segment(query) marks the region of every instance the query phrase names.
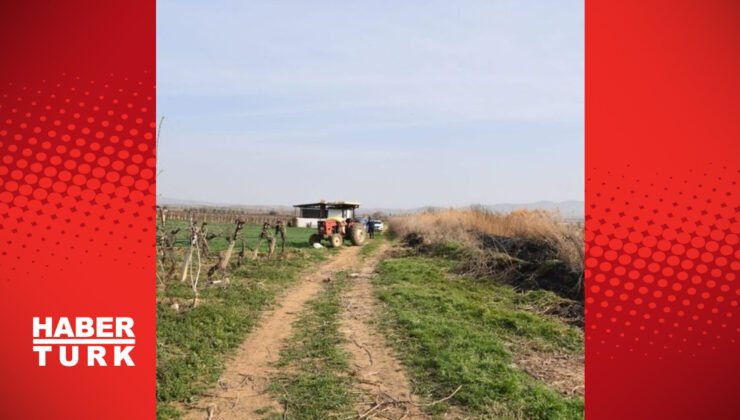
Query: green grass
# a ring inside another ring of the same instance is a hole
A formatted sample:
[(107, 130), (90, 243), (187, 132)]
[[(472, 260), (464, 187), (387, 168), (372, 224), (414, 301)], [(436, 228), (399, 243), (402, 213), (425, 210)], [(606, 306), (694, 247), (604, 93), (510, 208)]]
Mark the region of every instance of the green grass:
[[(445, 397), (462, 384), (461, 390), (450, 400), (427, 408), (432, 415), (439, 415), (451, 405), (474, 418), (584, 418), (584, 406), (582, 398), (566, 398), (513, 366), (513, 354), (525, 348), (544, 352), (583, 353), (583, 332), (556, 319), (535, 314), (560, 302), (562, 298), (544, 290), (518, 294), (513, 289), (454, 275), (456, 268), (470, 253), (462, 247), (449, 245), (437, 249), (427, 257), (411, 256), (387, 260), (381, 263), (374, 285), (384, 310), (379, 311), (380, 325), (406, 367), (415, 392), (427, 401)], [(196, 400), (201, 392), (212, 387), (223, 371), (225, 356), (234, 351), (254, 327), (261, 313), (274, 302), (277, 295), (296, 280), (303, 269), (330, 256), (335, 250), (328, 248), (316, 250), (309, 248), (308, 238), (315, 230), (288, 228), (287, 258), (247, 263), (228, 274), (231, 284), (208, 285), (203, 281), (200, 288), (201, 306), (187, 310), (174, 311), (169, 302), (174, 299), (184, 302), (193, 297), (189, 285), (172, 280), (158, 292), (157, 335), (157, 418), (178, 417), (177, 403)], [(281, 352), (278, 366), (281, 372), (271, 379), (270, 392), (287, 408), (286, 417), (293, 419), (347, 418), (352, 416), (353, 388), (339, 323), (341, 312), (340, 296), (346, 284), (344, 273), (336, 276), (305, 308), (294, 325), (294, 334)], [(375, 253), (386, 239), (377, 235), (359, 251), (363, 259)], [(261, 228), (253, 225), (243, 230), (248, 246), (253, 247)], [(223, 234), (211, 241), (212, 250), (217, 251), (228, 246)], [(209, 229), (215, 233), (228, 233), (234, 226), (230, 224), (214, 224)], [(283, 413), (265, 410), (255, 414), (282, 419)], [(179, 245), (186, 246), (188, 232), (182, 231)]]
[[(445, 397), (462, 384), (461, 389), (449, 402), (470, 415), (500, 418), (570, 419), (584, 417), (584, 401), (580, 398), (566, 398), (512, 365), (512, 354), (523, 347), (570, 353), (583, 352), (583, 332), (554, 319), (537, 315), (525, 310), (560, 298), (548, 292), (517, 293), (510, 288), (475, 281), (450, 274), (457, 263), (456, 258), (411, 256), (383, 261), (379, 268), (380, 275), (375, 280), (376, 292), (387, 309), (381, 315), (381, 326), (409, 370), (417, 394), (434, 399)], [(447, 408), (446, 402), (429, 408), (431, 414), (438, 414)], [(452, 255), (459, 258), (457, 250)]]
[[(180, 283), (176, 280), (169, 280), (167, 287), (158, 289), (157, 324), (157, 418), (179, 417), (179, 413), (173, 403), (193, 401), (203, 391), (214, 385), (224, 368), (225, 356), (234, 351), (254, 327), (262, 311), (274, 302), (275, 296), (296, 280), (300, 272), (311, 264), (325, 259), (335, 251), (328, 249), (305, 249), (301, 246), (291, 246), (286, 259), (254, 262), (248, 260), (245, 265), (230, 272), (231, 284), (208, 285), (203, 272), (200, 287), (200, 305), (190, 309), (184, 309), (192, 297), (189, 283)], [(170, 302), (178, 298), (183, 307), (178, 311), (171, 308)], [(292, 243), (302, 239), (289, 236)]]
[[(344, 339), (338, 329), (341, 311), (340, 296), (346, 284), (346, 273), (341, 273), (333, 278), (315, 299), (308, 302), (305, 309), (294, 324), (295, 333), (281, 353), (278, 364), (282, 372), (272, 379), (270, 391), (286, 409), (285, 416), (292, 419), (312, 419), (345, 418), (352, 415), (352, 383), (348, 374), (348, 354), (340, 347)], [(283, 413), (272, 413), (270, 417), (275, 419), (282, 418)]]
[(359, 252), (362, 259), (364, 259), (374, 254), (377, 250), (387, 239), (384, 235), (376, 234), (373, 239), (368, 238), (366, 242), (362, 247)]
[[(212, 223), (208, 225), (208, 233), (218, 235), (209, 242), (210, 251), (216, 252), (220, 251), (228, 247), (228, 241), (225, 237), (233, 235), (235, 223)], [(286, 227), (286, 249), (291, 248), (310, 248), (309, 237), (316, 232), (316, 228), (308, 228)], [(168, 224), (168, 232), (179, 227), (181, 229), (176, 236), (176, 246), (185, 247), (189, 246), (189, 222), (183, 221), (170, 221)], [(261, 225), (250, 224), (245, 226), (240, 234), (245, 240), (245, 244), (251, 251), (255, 247), (262, 229)], [(261, 250), (267, 250), (266, 241), (262, 240)], [(239, 250), (240, 242), (237, 242), (236, 250)], [(274, 226), (270, 232), (274, 235)], [(279, 240), (276, 245), (279, 252)]]

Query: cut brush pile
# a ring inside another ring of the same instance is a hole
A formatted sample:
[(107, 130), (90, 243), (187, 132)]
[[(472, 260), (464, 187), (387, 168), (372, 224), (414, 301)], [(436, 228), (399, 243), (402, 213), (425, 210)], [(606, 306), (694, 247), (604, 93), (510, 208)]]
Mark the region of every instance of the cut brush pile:
[(561, 221), (556, 213), (541, 211), (519, 210), (508, 213), (496, 213), (474, 208), (462, 210), (448, 210), (396, 217), (390, 221), (390, 234), (403, 239), (410, 246), (420, 251), (429, 253), (450, 252), (451, 247), (466, 254), (460, 269), (465, 273), (481, 279), (490, 279), (525, 290), (542, 289), (551, 291), (563, 297), (583, 302), (584, 241), (583, 228)]

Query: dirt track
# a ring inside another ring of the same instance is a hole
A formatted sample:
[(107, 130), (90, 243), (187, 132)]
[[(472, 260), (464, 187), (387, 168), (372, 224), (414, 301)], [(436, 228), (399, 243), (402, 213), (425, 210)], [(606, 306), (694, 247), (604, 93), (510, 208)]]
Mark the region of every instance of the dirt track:
[(263, 314), (257, 327), (240, 346), (235, 354), (227, 361), (225, 370), (218, 382), (218, 386), (210, 391), (183, 417), (187, 419), (255, 419), (261, 417), (254, 411), (268, 407), (273, 407), (278, 411), (282, 410), (266, 390), (269, 384), (268, 379), (273, 371), (270, 366), (278, 360), (281, 346), (292, 334), (292, 325), (304, 304), (320, 291), (324, 279), (332, 277), (334, 273), (351, 268), (358, 260), (359, 247), (345, 247), (337, 256), (308, 274), (297, 284), (289, 289), (278, 299), (279, 305), (274, 309)]
[(361, 262), (359, 255), (360, 247), (347, 247), (326, 264), (308, 273), (304, 279), (284, 293), (277, 308), (264, 314), (256, 329), (249, 335), (236, 352), (227, 362), (225, 370), (218, 382), (218, 386), (208, 392), (183, 418), (196, 420), (211, 419), (258, 419), (263, 417), (255, 411), (281, 412), (283, 410), (267, 391), (270, 376), (278, 370), (272, 367), (279, 357), (280, 349), (293, 332), (292, 324), (297, 318), (305, 303), (311, 299), (321, 290), (324, 280), (341, 271), (359, 269), (356, 275), (350, 276), (348, 289), (342, 296), (343, 310), (340, 331), (346, 338), (345, 348), (351, 356), (350, 364), (359, 396), (355, 408), (358, 418), (364, 418), (417, 419), (427, 419), (418, 405), (418, 398), (412, 394), (409, 382), (400, 363), (382, 335), (377, 330), (374, 324), (376, 306), (371, 281), (377, 265), (388, 246), (384, 244), (370, 257)]
[(344, 308), (340, 330), (348, 340), (344, 348), (353, 356), (350, 364), (362, 398), (355, 407), (358, 417), (369, 418), (379, 418), (382, 412), (382, 418), (398, 419), (402, 418), (413, 419), (429, 418), (418, 407), (418, 399), (411, 392), (409, 382), (398, 359), (394, 357), (393, 351), (387, 344), (385, 339), (377, 330), (374, 323), (376, 306), (371, 280), (380, 257), (388, 246), (384, 246), (377, 253), (375, 257), (365, 262), (358, 277), (351, 279), (351, 285), (343, 297)]

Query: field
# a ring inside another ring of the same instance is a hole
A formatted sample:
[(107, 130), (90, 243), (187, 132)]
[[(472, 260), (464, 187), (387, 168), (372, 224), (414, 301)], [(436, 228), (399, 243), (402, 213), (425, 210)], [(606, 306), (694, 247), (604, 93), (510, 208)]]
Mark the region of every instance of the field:
[[(233, 233), (234, 227), (233, 223), (215, 223), (209, 224), (209, 233), (218, 235), (210, 241), (210, 249), (217, 252), (227, 248), (228, 244), (227, 236), (229, 236)], [(317, 230), (310, 228), (306, 228), (286, 227), (287, 238), (286, 247), (294, 249), (310, 248), (308, 238)], [(183, 247), (189, 245), (189, 223), (185, 221), (173, 221), (168, 223), (168, 228), (172, 229), (181, 228), (176, 237), (177, 245)], [(252, 250), (257, 243), (261, 230), (261, 225), (253, 224), (249, 224), (244, 227), (241, 236), (245, 241), (246, 246)], [(262, 251), (266, 250), (266, 244), (263, 240)]]
[(482, 283), (452, 273), (459, 262), (456, 258), (410, 256), (385, 260), (381, 265), (375, 283), (380, 301), (385, 309), (382, 324), (401, 358), (408, 368), (418, 394), (441, 399), (457, 387), (462, 386), (454, 398), (429, 410), (430, 413), (441, 413), (448, 407), (462, 409), (470, 415), (490, 415), (496, 418), (576, 418), (583, 415), (583, 401), (576, 392), (584, 389), (577, 382), (568, 384), (576, 389), (562, 389), (562, 393), (517, 366), (517, 358), (530, 356), (542, 359), (560, 357), (572, 358), (574, 363), (582, 363), (583, 332), (554, 318), (538, 315), (532, 308), (543, 308), (560, 299), (552, 293), (531, 292), (521, 295), (511, 288)]
[[(261, 313), (274, 302), (276, 295), (297, 280), (299, 272), (311, 264), (328, 258), (332, 249), (309, 250), (308, 237), (314, 233), (313, 229), (287, 228), (288, 240), (286, 245), (287, 255), (282, 259), (248, 261), (243, 267), (235, 268), (230, 274), (231, 280), (227, 287), (217, 287), (203, 283), (199, 285), (199, 306), (192, 308), (187, 308), (192, 295), (190, 284), (173, 280), (158, 289), (157, 322), (157, 382), (158, 418), (178, 417), (181, 411), (177, 407), (188, 402), (215, 382), (223, 370), (225, 356), (234, 350), (254, 327)], [(210, 245), (213, 252), (223, 251), (228, 245), (225, 233), (233, 228), (233, 224), (214, 224), (211, 231), (225, 234), (212, 239)], [(186, 222), (171, 222), (170, 229), (182, 228), (177, 237), (176, 245), (184, 250), (189, 243)], [(255, 246), (262, 226), (248, 225), (243, 231), (245, 241), (251, 249)], [(267, 252), (264, 244), (262, 251)]]
[[(251, 257), (262, 226), (244, 225), (235, 241), (234, 254), (224, 269), (192, 281), (194, 272), (182, 283), (179, 276), (190, 245), (191, 228), (187, 222), (169, 222), (166, 231), (181, 228), (173, 238), (177, 268), (171, 276), (158, 280), (157, 377), (158, 418), (224, 419), (427, 418), (452, 419), (475, 418), (584, 418), (582, 267), (578, 251), (579, 230), (543, 213), (500, 215), (443, 212), (389, 220), (390, 232), (368, 241), (364, 246), (314, 249), (307, 242), (314, 229), (287, 228), (286, 253), (280, 254), (280, 245), (269, 260), (264, 240), (257, 259)], [(201, 259), (203, 273), (225, 254), (235, 227), (232, 222), (208, 225), (210, 257)], [(238, 264), (242, 238), (247, 256)]]

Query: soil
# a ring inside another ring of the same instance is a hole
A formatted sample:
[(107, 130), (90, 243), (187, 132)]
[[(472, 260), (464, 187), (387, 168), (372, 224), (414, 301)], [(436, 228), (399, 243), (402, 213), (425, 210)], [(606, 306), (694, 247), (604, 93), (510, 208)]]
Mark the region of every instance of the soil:
[(585, 326), (585, 318), (584, 320), (585, 307), (583, 301), (564, 301), (555, 306), (550, 308), (544, 312), (544, 314), (558, 317), (568, 324), (583, 329)]
[(382, 335), (377, 330), (374, 323), (375, 315), (375, 298), (370, 280), (377, 264), (387, 246), (383, 246), (372, 258), (366, 261), (357, 276), (349, 279), (351, 283), (342, 298), (344, 309), (340, 329), (347, 339), (345, 348), (352, 356), (350, 363), (360, 394), (360, 401), (355, 407), (358, 417), (367, 418), (378, 418), (399, 419), (403, 417), (410, 419), (428, 418), (417, 405), (419, 400), (412, 394), (409, 382), (398, 359), (393, 356), (393, 352)]
[(583, 354), (574, 355), (564, 354), (541, 353), (534, 351), (517, 353), (514, 362), (521, 370), (546, 384), (563, 395), (568, 397), (581, 396), (585, 396), (585, 358)]
[(305, 303), (319, 292), (325, 279), (330, 278), (337, 272), (348, 269), (357, 261), (360, 247), (344, 247), (337, 256), (305, 275), (302, 281), (287, 290), (279, 301), (279, 305), (272, 310), (264, 313), (257, 327), (240, 346), (234, 355), (228, 359), (224, 372), (218, 381), (218, 386), (213, 389), (184, 415), (185, 419), (209, 420), (222, 419), (253, 419), (260, 417), (254, 411), (270, 408), (278, 412), (282, 410), (278, 403), (268, 393), (269, 378), (274, 371), (270, 366), (279, 359), (279, 353), (282, 345), (292, 334), (292, 325)]
[[(342, 296), (343, 308), (340, 331), (347, 339), (344, 348), (351, 355), (350, 364), (358, 396), (355, 408), (357, 418), (366, 419), (380, 418), (391, 419), (428, 419), (419, 398), (412, 393), (412, 387), (403, 367), (377, 326), (377, 305), (371, 281), (378, 263), (383, 257), (393, 253), (388, 244), (384, 244), (373, 255), (362, 261), (359, 254), (361, 247), (344, 247), (334, 258), (307, 272), (299, 282), (285, 292), (274, 309), (263, 314), (257, 327), (227, 361), (225, 369), (216, 386), (194, 405), (189, 407), (183, 418), (200, 420), (231, 419), (254, 419), (262, 417), (257, 412), (282, 412), (282, 408), (268, 392), (269, 378), (275, 374), (277, 369), (272, 367), (278, 361), (281, 348), (293, 334), (292, 325), (299, 315), (306, 302), (316, 296), (327, 278), (331, 279), (336, 273), (359, 268), (356, 275), (350, 275), (346, 292)], [(514, 363), (530, 375), (546, 383), (564, 395), (583, 395), (583, 356), (541, 354), (533, 349), (516, 357)], [(514, 258), (527, 257), (521, 267), (534, 267), (530, 273), (523, 268), (517, 268), (518, 273), (531, 279), (533, 273), (544, 277), (543, 267), (557, 272), (558, 267), (551, 264), (551, 250), (538, 248), (537, 244), (505, 242), (504, 249), (495, 248), (495, 253), (509, 251)], [(574, 301), (572, 305), (553, 308), (551, 315), (562, 317), (582, 326), (582, 302)], [(459, 410), (451, 406), (443, 418), (450, 419), (465, 418)]]

